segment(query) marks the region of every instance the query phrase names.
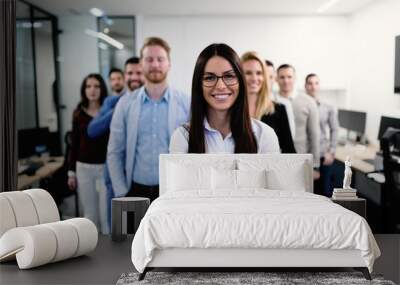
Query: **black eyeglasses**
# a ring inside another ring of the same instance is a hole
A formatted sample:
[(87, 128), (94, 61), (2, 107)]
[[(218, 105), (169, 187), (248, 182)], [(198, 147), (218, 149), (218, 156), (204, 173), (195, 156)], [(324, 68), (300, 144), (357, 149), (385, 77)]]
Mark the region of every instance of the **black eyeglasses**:
[(221, 78), (225, 85), (228, 86), (236, 85), (238, 83), (238, 79), (236, 75), (233, 73), (228, 73), (221, 76), (218, 76), (214, 74), (211, 73), (203, 75), (202, 82), (204, 87), (212, 87), (216, 86), (217, 83), (220, 78)]

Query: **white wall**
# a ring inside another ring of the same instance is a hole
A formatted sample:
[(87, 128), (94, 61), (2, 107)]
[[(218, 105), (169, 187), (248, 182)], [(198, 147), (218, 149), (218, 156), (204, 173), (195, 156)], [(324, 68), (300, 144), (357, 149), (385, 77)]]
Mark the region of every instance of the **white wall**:
[(367, 112), (367, 136), (371, 139), (376, 141), (379, 127), (380, 117), (383, 114), (400, 118), (400, 94), (394, 94), (394, 66), (395, 36), (400, 34), (400, 1), (396, 0), (384, 0), (380, 1), (376, 1), (350, 18), (350, 55), (351, 61), (346, 64), (350, 71), (349, 108), (361, 110)]
[(264, 57), (273, 61), (276, 66), (285, 63), (292, 63), (297, 68), (297, 87), (303, 89), (305, 75), (311, 72), (320, 74), (324, 89), (346, 89), (348, 85), (348, 78), (347, 69), (342, 68), (348, 61), (347, 45), (348, 41), (348, 19), (344, 17), (315, 17), (239, 16), (189, 16), (185, 17), (181, 16), (142, 16), (137, 18), (138, 51), (145, 37), (152, 36), (159, 36), (165, 39), (171, 45), (172, 69), (170, 75), (171, 84), (189, 93), (195, 62), (199, 53), (209, 44), (215, 42), (224, 42), (232, 46), (240, 55), (246, 51), (253, 50), (258, 52)]
[(61, 103), (67, 106), (61, 111), (62, 127), (61, 133), (63, 134), (67, 131), (71, 129), (72, 113), (80, 99), (80, 86), (85, 76), (92, 72), (99, 73), (99, 62), (97, 44), (98, 40), (85, 34), (85, 29), (91, 29), (97, 31), (97, 25), (96, 18), (91, 16), (65, 16), (59, 18), (59, 28), (64, 32), (59, 36), (60, 54), (60, 81)]

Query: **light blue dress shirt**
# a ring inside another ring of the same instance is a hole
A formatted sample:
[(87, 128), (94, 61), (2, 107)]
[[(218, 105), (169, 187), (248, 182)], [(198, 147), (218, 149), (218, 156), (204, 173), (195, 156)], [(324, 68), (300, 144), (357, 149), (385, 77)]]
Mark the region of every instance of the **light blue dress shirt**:
[[(135, 163), (137, 151), (136, 151), (138, 139), (139, 123), (143, 99), (146, 95), (145, 88), (141, 87), (132, 93), (124, 95), (119, 101), (116, 106), (113, 114), (110, 129), (110, 137), (108, 147), (107, 161), (113, 188), (116, 197), (124, 196), (130, 189), (133, 179), (133, 168)], [(190, 97), (183, 93), (172, 88), (168, 87), (165, 93), (168, 99), (168, 117), (166, 121), (168, 127), (167, 129), (169, 139), (175, 129), (183, 124), (188, 122), (190, 105)]]
[(152, 100), (146, 93), (142, 100), (141, 107), (141, 111), (139, 116), (138, 133), (135, 160), (133, 168), (133, 180), (134, 182), (146, 185), (159, 185), (159, 179), (158, 171), (159, 165), (159, 154), (164, 153), (168, 153), (169, 144), (168, 125), (168, 105), (169, 93), (167, 92), (157, 101)]

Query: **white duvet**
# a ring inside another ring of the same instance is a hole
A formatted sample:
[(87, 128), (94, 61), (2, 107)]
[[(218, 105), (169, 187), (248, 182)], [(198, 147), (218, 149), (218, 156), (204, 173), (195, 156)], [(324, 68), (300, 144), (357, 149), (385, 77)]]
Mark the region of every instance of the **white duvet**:
[(136, 269), (141, 273), (152, 258), (155, 249), (176, 248), (224, 248), (325, 249), (359, 249), (367, 267), (372, 271), (374, 260), (380, 256), (380, 251), (372, 234), (368, 224), (362, 217), (332, 202), (324, 197), (305, 192), (252, 189), (229, 192), (218, 192), (219, 196), (191, 191), (167, 193), (153, 202), (141, 222), (132, 244), (132, 261)]

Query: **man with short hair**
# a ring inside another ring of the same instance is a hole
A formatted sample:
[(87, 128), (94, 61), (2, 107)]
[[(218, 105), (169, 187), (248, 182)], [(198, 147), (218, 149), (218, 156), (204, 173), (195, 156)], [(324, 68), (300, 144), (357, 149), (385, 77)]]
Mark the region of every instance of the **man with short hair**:
[(128, 88), (131, 92), (140, 87), (144, 84), (144, 78), (142, 66), (138, 57), (130, 57), (125, 63), (125, 78), (126, 84)]
[(295, 131), (296, 133), (294, 113), (292, 105), (292, 101), (296, 95), (294, 90), (295, 78), (295, 71), (294, 67), (288, 64), (283, 64), (278, 67), (277, 72), (277, 82), (279, 86), (279, 91), (276, 95), (276, 101), (284, 105), (286, 109), (288, 117), (291, 134), (293, 139), (295, 138)]
[(312, 73), (306, 76), (305, 83), (305, 87), (306, 93), (314, 99), (318, 105), (319, 115), (320, 137), (320, 179), (316, 189), (317, 194), (322, 194), (330, 198), (332, 194), (333, 164), (335, 155), (338, 131), (338, 117), (336, 109), (332, 106), (320, 101), (319, 93), (320, 89), (320, 82), (319, 78), (316, 74)]
[(125, 86), (124, 78), (124, 74), (121, 69), (116, 68), (112, 68), (109, 73), (109, 80), (111, 92), (111, 94), (115, 96), (119, 96), (125, 92), (125, 89), (124, 84)]
[(157, 198), (159, 194), (158, 186), (159, 182), (158, 169), (160, 153), (168, 153), (170, 137), (175, 129), (188, 121), (189, 117), (190, 98), (185, 94), (170, 87), (167, 81), (167, 76), (170, 69), (170, 47), (163, 39), (154, 37), (146, 39), (140, 52), (140, 56), (145, 80), (144, 86), (125, 96), (118, 103), (111, 124), (107, 160), (111, 176), (115, 196), (132, 196), (147, 197), (153, 200)]

